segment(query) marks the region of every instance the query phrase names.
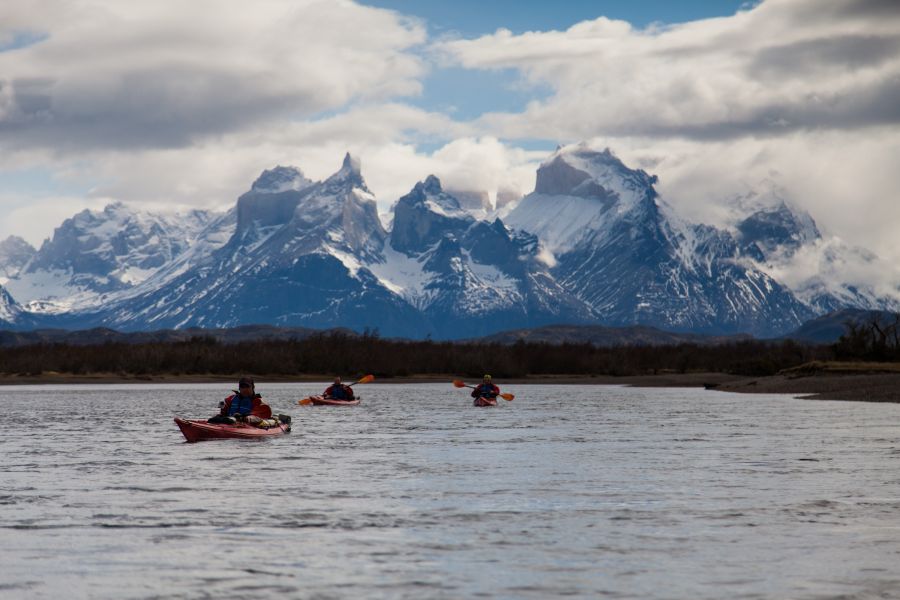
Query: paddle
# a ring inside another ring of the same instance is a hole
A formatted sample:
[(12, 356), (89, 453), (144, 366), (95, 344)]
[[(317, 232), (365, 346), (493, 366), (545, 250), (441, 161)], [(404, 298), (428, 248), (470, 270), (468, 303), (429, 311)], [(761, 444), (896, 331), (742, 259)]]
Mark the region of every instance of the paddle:
[[(355, 382), (348, 385), (348, 387), (354, 386), (352, 385), (369, 383), (375, 379), (375, 375), (370, 374), (366, 375), (359, 380)], [(306, 406), (312, 404), (312, 398), (308, 397), (298, 401), (298, 404)]]
[[(454, 380), (453, 385), (458, 388), (467, 387), (472, 389), (476, 389), (476, 387), (467, 384), (460, 380)], [(514, 400), (515, 396), (511, 393), (502, 393), (498, 395), (508, 401)]]

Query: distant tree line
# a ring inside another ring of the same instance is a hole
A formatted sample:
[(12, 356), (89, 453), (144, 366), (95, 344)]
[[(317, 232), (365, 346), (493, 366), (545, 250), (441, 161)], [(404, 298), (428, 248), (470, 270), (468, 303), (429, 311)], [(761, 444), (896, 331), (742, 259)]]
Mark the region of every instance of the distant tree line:
[(669, 346), (636, 345), (615, 347), (600, 347), (587, 343), (554, 344), (522, 341), (512, 344), (390, 340), (368, 330), (362, 336), (335, 331), (300, 339), (247, 341), (227, 344), (209, 336), (197, 336), (186, 341), (126, 343), (112, 342), (90, 345), (46, 343), (0, 349), (0, 373), (38, 375), (48, 372), (71, 374), (115, 373), (124, 376), (226, 374), (246, 373), (264, 375), (340, 374), (349, 377), (370, 372), (381, 378), (414, 376), (420, 374), (452, 374), (473, 378), (487, 372), (503, 378), (562, 374), (622, 376), (656, 374), (663, 372), (717, 372), (751, 376), (767, 375), (814, 360), (859, 360), (900, 361), (900, 314), (890, 317), (874, 316), (864, 322), (846, 322), (846, 332), (835, 345), (805, 344), (790, 340), (778, 341), (746, 340), (714, 345), (687, 343)]
[(845, 332), (834, 346), (834, 352), (836, 360), (895, 361), (900, 361), (900, 314), (872, 313), (868, 319), (861, 321), (846, 321), (845, 326)]
[(468, 377), (478, 377), (487, 372), (499, 377), (563, 374), (582, 375), (638, 375), (671, 372), (707, 371), (752, 375), (765, 375), (812, 360), (828, 360), (832, 353), (828, 347), (806, 345), (791, 341), (742, 341), (715, 346), (703, 345), (597, 347), (587, 343), (548, 344), (521, 341), (511, 345), (498, 344), (389, 340), (372, 333), (357, 336), (340, 333), (331, 333), (297, 340), (269, 340), (224, 344), (211, 337), (195, 337), (183, 342), (153, 342), (132, 344), (115, 342), (92, 345), (44, 344), (0, 349), (0, 372), (29, 375), (55, 372), (70, 374), (113, 373), (132, 376), (167, 374), (173, 375), (249, 373), (263, 375), (341, 374), (345, 376), (368, 373), (381, 377), (402, 377), (420, 374), (455, 374)]

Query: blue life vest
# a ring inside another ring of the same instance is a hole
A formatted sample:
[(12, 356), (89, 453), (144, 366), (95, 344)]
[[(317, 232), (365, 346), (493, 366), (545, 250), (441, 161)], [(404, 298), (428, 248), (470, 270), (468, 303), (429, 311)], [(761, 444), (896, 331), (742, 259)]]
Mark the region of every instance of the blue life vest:
[(252, 411), (254, 396), (246, 397), (239, 394), (234, 394), (231, 398), (231, 402), (229, 406), (228, 416), (232, 416), (236, 414), (248, 414)]
[(344, 400), (348, 400), (352, 392), (349, 395), (346, 387), (340, 384), (334, 384), (327, 389), (325, 395), (334, 399)]
[(499, 388), (498, 388), (492, 384), (485, 384), (483, 383), (478, 385), (475, 389), (472, 394), (473, 397), (478, 397), (495, 398), (499, 393)]

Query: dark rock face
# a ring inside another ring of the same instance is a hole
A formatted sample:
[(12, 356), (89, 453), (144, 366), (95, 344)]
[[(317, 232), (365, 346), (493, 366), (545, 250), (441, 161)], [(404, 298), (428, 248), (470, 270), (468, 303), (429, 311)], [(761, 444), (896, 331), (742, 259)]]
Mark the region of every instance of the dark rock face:
[(790, 252), (794, 251), (805, 244), (821, 238), (821, 234), (810, 216), (804, 213), (798, 215), (783, 202), (774, 208), (756, 211), (737, 225), (739, 241), (748, 246), (755, 246), (764, 254), (780, 248)]
[(417, 183), (411, 192), (399, 199), (394, 208), (394, 218), (391, 236), (391, 245), (395, 250), (411, 255), (423, 252), (448, 235), (460, 235), (475, 219), (464, 213), (455, 197), (443, 191), (439, 180), (433, 174), (423, 182)]

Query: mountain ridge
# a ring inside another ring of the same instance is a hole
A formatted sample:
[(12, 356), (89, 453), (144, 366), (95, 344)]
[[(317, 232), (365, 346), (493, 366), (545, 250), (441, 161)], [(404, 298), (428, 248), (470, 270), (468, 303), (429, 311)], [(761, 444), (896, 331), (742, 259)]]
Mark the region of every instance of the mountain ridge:
[(780, 264), (823, 242), (814, 220), (779, 198), (771, 206), (757, 205), (729, 230), (684, 220), (656, 191), (657, 176), (627, 166), (611, 151), (580, 144), (560, 148), (539, 166), (534, 191), (503, 211), (504, 217), (489, 216), (482, 200), (461, 202), (431, 174), (394, 204), (390, 229), (385, 229), (357, 158), (346, 154), (338, 171), (321, 181), (310, 181), (297, 167), (279, 166), (264, 171), (226, 214), (195, 211), (185, 218), (161, 218), (114, 204), (99, 212), (84, 211), (64, 222), (41, 248), (34, 251), (11, 239), (0, 257), (7, 274), (1, 319), (13, 327), (108, 327), (129, 331), (189, 327), (222, 328), (254, 323), (317, 328), (377, 329), (384, 335), (414, 338), (454, 339), (479, 337), (503, 330), (541, 327), (561, 323), (615, 327), (642, 326), (683, 333), (781, 335), (819, 314), (845, 307), (893, 309), (889, 299), (864, 288), (805, 280), (796, 291), (778, 279)]

